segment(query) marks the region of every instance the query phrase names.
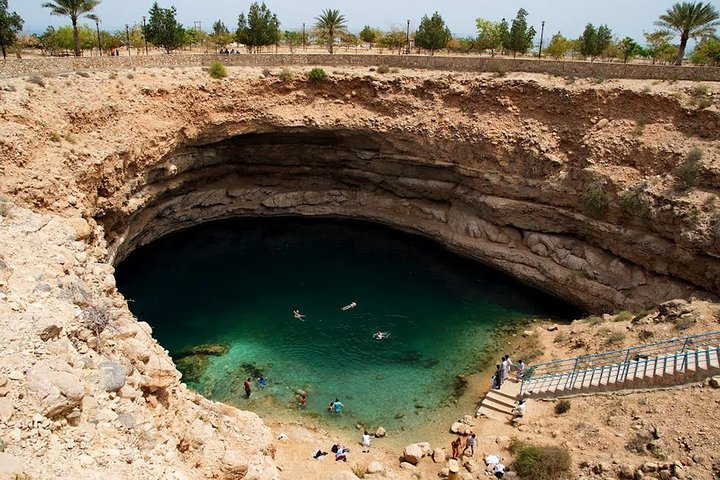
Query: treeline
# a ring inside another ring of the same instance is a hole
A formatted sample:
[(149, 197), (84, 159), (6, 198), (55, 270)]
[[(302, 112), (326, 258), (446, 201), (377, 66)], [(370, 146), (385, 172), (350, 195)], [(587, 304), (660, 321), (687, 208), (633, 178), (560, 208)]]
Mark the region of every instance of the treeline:
[[(385, 31), (367, 25), (357, 34), (349, 32), (345, 16), (335, 9), (323, 10), (306, 29), (303, 23), (303, 30), (282, 30), (278, 17), (263, 3), (252, 3), (247, 12), (240, 13), (236, 28), (228, 28), (221, 19), (214, 23), (209, 33), (196, 26), (188, 29), (178, 22), (176, 7), (162, 8), (155, 2), (142, 22), (113, 33), (100, 29), (101, 21), (93, 12), (101, 0), (56, 0), (43, 4), (52, 14), (68, 16), (73, 26), (56, 28), (50, 27), (41, 35), (16, 36), (23, 26), (22, 19), (8, 9), (8, 0), (0, 0), (0, 46), (5, 56), (6, 47), (16, 44), (23, 48), (38, 48), (51, 55), (74, 53), (79, 56), (86, 50), (117, 53), (120, 49), (138, 53), (147, 48), (158, 48), (168, 52), (189, 47), (204, 47), (206, 51), (229, 53), (245, 49), (251, 53), (273, 50), (282, 45), (294, 52), (299, 48), (314, 44), (326, 46), (331, 54), (335, 48), (356, 49), (360, 47), (403, 53), (427, 51), (432, 55), (439, 49), (454, 53), (501, 54), (515, 57), (532, 53), (538, 56), (542, 54), (555, 59), (579, 59), (628, 62), (634, 58), (643, 58), (654, 63), (682, 63), (689, 39), (699, 41), (689, 58), (696, 64), (720, 65), (720, 41), (717, 36), (720, 17), (716, 8), (708, 2), (684, 2), (675, 4), (659, 17), (655, 24), (659, 29), (644, 34), (644, 46), (631, 37), (617, 38), (608, 26), (588, 23), (579, 38), (566, 38), (560, 31), (551, 36), (549, 42), (542, 40), (536, 45), (537, 29), (528, 23), (529, 13), (521, 8), (512, 20), (493, 21), (481, 18), (476, 19), (477, 36), (462, 38), (454, 37), (438, 12), (422, 18), (416, 30), (396, 28)], [(95, 28), (77, 23), (84, 18), (95, 21)]]

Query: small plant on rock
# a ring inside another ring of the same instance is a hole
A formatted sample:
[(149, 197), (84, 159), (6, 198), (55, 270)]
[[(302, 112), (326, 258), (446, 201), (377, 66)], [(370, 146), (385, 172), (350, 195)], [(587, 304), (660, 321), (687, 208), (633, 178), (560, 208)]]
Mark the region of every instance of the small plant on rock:
[(653, 337), (654, 335), (655, 334), (651, 331), (647, 330), (642, 330), (638, 333), (638, 337), (640, 341), (645, 341)]
[(28, 82), (32, 83), (39, 86), (43, 88), (45, 88), (46, 84), (45, 80), (41, 77), (37, 75), (35, 75), (28, 78)]
[(293, 73), (289, 70), (287, 68), (283, 68), (277, 77), (281, 82), (286, 83), (292, 81), (293, 77)]
[(390, 72), (390, 70), (389, 66), (385, 65), (381, 65), (377, 67), (377, 73), (382, 74), (386, 74)]
[(315, 67), (309, 72), (308, 76), (308, 80), (314, 83), (319, 83), (325, 80), (327, 76), (326, 72), (321, 68)]
[(626, 338), (626, 333), (618, 331), (614, 331), (609, 334), (605, 342), (606, 346), (614, 346), (623, 343)]
[(623, 192), (619, 196), (620, 204), (622, 209), (629, 214), (641, 217), (646, 216), (649, 212), (650, 209), (649, 204), (644, 195), (644, 185), (639, 185)]
[(678, 188), (682, 190), (687, 190), (697, 185), (700, 177), (700, 162), (704, 154), (702, 150), (698, 148), (694, 148), (686, 157), (682, 163), (674, 171)]
[(561, 415), (568, 412), (571, 407), (571, 403), (568, 399), (564, 399), (559, 401), (555, 404), (554, 410), (557, 415)]
[(221, 62), (215, 61), (210, 65), (209, 69), (209, 73), (212, 78), (217, 79), (227, 77), (227, 72), (225, 66)]
[(594, 218), (601, 218), (606, 212), (609, 205), (608, 195), (604, 190), (602, 183), (596, 182), (587, 187), (583, 195), (583, 206), (586, 213)]
[(365, 477), (367, 470), (367, 466), (359, 463), (352, 466), (351, 469), (355, 476), (361, 479), (365, 478)]
[(52, 132), (50, 135), (50, 140), (57, 143), (61, 142), (61, 138), (63, 138), (56, 132)]
[(264, 67), (261, 71), (261, 73), (265, 78), (272, 76), (272, 72), (271, 71), (268, 67)]

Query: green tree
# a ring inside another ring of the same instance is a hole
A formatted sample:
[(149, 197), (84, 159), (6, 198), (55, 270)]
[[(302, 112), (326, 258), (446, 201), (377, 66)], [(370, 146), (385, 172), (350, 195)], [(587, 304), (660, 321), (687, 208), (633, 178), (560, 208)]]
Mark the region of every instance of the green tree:
[(448, 42), (446, 46), (447, 50), (454, 53), (467, 54), (471, 52), (477, 46), (475, 38), (460, 38), (452, 37)]
[(481, 18), (476, 18), (476, 26), (478, 34), (476, 45), (480, 53), (490, 48), (492, 57), (495, 57), (495, 51), (502, 46), (502, 39), (500, 26), (500, 22), (494, 22)]
[(593, 61), (610, 47), (612, 43), (612, 32), (605, 24), (596, 29), (590, 22), (586, 26), (580, 39), (580, 52), (583, 56), (588, 57)]
[(184, 29), (183, 36), (183, 45), (190, 46), (199, 45), (203, 45), (207, 39), (207, 35), (199, 29), (194, 27), (190, 28)]
[(216, 51), (223, 48), (234, 40), (234, 35), (230, 33), (228, 29), (222, 21), (218, 19), (213, 25), (213, 31), (208, 38), (210, 42), (215, 48)]
[(302, 45), (303, 40), (303, 36), (302, 32), (296, 31), (285, 31), (282, 36), (283, 42), (286, 45), (290, 48), (291, 53), (293, 53), (297, 47)]
[(382, 34), (380, 31), (369, 26), (366, 26), (360, 31), (359, 36), (360, 40), (370, 45), (370, 49), (372, 49), (375, 43), (377, 43)]
[(659, 30), (648, 33), (644, 33), (647, 45), (647, 50), (648, 56), (652, 58), (653, 65), (658, 61), (662, 63), (670, 61), (674, 61), (678, 48), (670, 43), (674, 35), (670, 32), (665, 30)]
[(6, 51), (6, 46), (11, 46), (17, 41), (17, 33), (22, 29), (24, 22), (22, 18), (15, 12), (8, 12), (8, 0), (0, 0), (0, 47), (2, 51), (3, 58), (7, 58)]
[(545, 50), (548, 55), (557, 60), (565, 58), (566, 56), (571, 50), (573, 46), (573, 42), (565, 37), (559, 32), (553, 36), (548, 46)]
[(347, 52), (351, 47), (356, 47), (360, 45), (360, 40), (358, 36), (349, 32), (345, 31), (340, 33), (340, 39), (342, 46), (344, 46)]
[(715, 35), (716, 29), (720, 24), (720, 14), (717, 10), (711, 3), (697, 2), (684, 2), (676, 3), (664, 13), (655, 24), (661, 27), (676, 32), (680, 35), (680, 42), (675, 63), (677, 65), (681, 65), (684, 57), (688, 41), (691, 38), (695, 39), (702, 38), (711, 37)]
[(704, 65), (716, 66), (720, 66), (720, 40), (716, 38), (704, 38), (697, 46), (691, 54), (690, 58), (693, 63)]
[(164, 48), (167, 54), (183, 45), (185, 35), (185, 31), (183, 27), (176, 19), (176, 10), (174, 6), (169, 8), (161, 8), (156, 1), (150, 9), (146, 32), (147, 40), (157, 46)]
[(402, 54), (402, 49), (406, 46), (407, 42), (407, 34), (399, 29), (395, 29), (385, 33), (380, 39), (378, 43), (381, 47), (386, 48), (391, 51), (398, 49), (398, 54)]
[(100, 0), (54, 0), (54, 1), (43, 3), (42, 7), (51, 9), (51, 15), (66, 16), (70, 18), (72, 23), (74, 43), (74, 50), (75, 56), (80, 56), (81, 52), (78, 28), (78, 20), (81, 15), (90, 13), (100, 4)]
[(324, 40), (328, 47), (330, 54), (334, 54), (334, 44), (337, 36), (342, 32), (346, 31), (346, 18), (336, 9), (327, 9), (322, 11), (321, 15), (315, 18), (315, 27), (321, 39)]
[(532, 46), (536, 32), (533, 26), (528, 28), (527, 21), (528, 12), (524, 9), (522, 7), (518, 12), (515, 19), (513, 18), (506, 46), (505, 44), (506, 49), (513, 52), (514, 59), (518, 53), (525, 54)]
[(642, 48), (635, 40), (630, 37), (625, 37), (624, 39), (618, 42), (618, 50), (622, 57), (624, 63), (628, 63), (629, 60), (641, 54)]
[(438, 12), (435, 12), (429, 19), (427, 15), (423, 16), (418, 29), (415, 35), (415, 45), (421, 48), (428, 49), (432, 56), (436, 50), (444, 48), (447, 44), (451, 37), (451, 32)]
[(260, 4), (255, 2), (250, 5), (247, 17), (241, 12), (238, 21), (238, 29), (236, 33), (236, 40), (240, 43), (244, 44), (250, 52), (259, 53), (263, 47), (278, 44), (280, 39), (280, 23), (276, 15), (272, 13), (264, 3)]

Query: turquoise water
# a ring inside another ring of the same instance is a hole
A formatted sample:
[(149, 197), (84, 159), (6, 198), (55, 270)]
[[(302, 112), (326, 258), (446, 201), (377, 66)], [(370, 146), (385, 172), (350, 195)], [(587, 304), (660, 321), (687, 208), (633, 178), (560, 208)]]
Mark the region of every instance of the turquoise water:
[[(536, 317), (562, 317), (572, 311), (557, 300), (518, 283), (500, 273), (446, 251), (430, 241), (373, 224), (361, 222), (324, 219), (273, 218), (213, 222), (171, 235), (137, 250), (117, 268), (117, 283), (137, 317), (153, 326), (155, 338), (173, 354), (210, 341), (231, 345), (226, 355), (208, 357), (207, 371), (189, 386), (214, 399), (267, 415), (295, 412), (294, 391), (299, 388), (308, 392), (307, 407), (296, 415), (341, 428), (357, 424), (403, 429), (411, 428), (458, 399), (457, 376), (477, 370), (485, 346), (498, 326)], [(256, 384), (249, 400), (244, 398), (243, 379), (257, 369), (269, 378), (269, 387), (261, 391)], [(329, 402), (337, 398), (346, 406), (339, 418), (326, 411)], [(389, 338), (379, 341), (372, 337), (376, 331), (390, 332)], [(307, 317), (298, 321), (291, 312), (299, 308)], [(355, 301), (356, 307), (343, 312), (340, 307)]]

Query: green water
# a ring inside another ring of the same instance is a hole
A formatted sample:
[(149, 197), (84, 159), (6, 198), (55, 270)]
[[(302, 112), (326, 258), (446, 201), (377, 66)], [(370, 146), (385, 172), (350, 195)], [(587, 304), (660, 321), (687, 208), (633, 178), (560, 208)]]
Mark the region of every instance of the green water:
[[(359, 422), (369, 427), (381, 425), (388, 429), (412, 429), (457, 400), (457, 376), (477, 370), (483, 349), (499, 325), (540, 317), (563, 317), (572, 311), (557, 300), (522, 285), (496, 271), (450, 253), (427, 240), (368, 223), (323, 219), (276, 218), (214, 222), (170, 235), (136, 251), (117, 268), (118, 285), (136, 316), (153, 326), (155, 338), (172, 353), (209, 342), (227, 343), (231, 347), (227, 354), (211, 358), (203, 376), (187, 385), (214, 399), (267, 415), (288, 413), (336, 427), (347, 428)], [(269, 378), (269, 387), (261, 391), (256, 384), (250, 399), (244, 399), (243, 380), (256, 368)], [(292, 396), (298, 387), (308, 392), (307, 407), (298, 413)], [(327, 412), (328, 403), (337, 397), (346, 406), (341, 417)], [(377, 341), (372, 335), (379, 330), (391, 333), (388, 339)], [(293, 317), (293, 309), (300, 309), (306, 316), (302, 321)], [(355, 301), (358, 307), (342, 312), (341, 307)]]

